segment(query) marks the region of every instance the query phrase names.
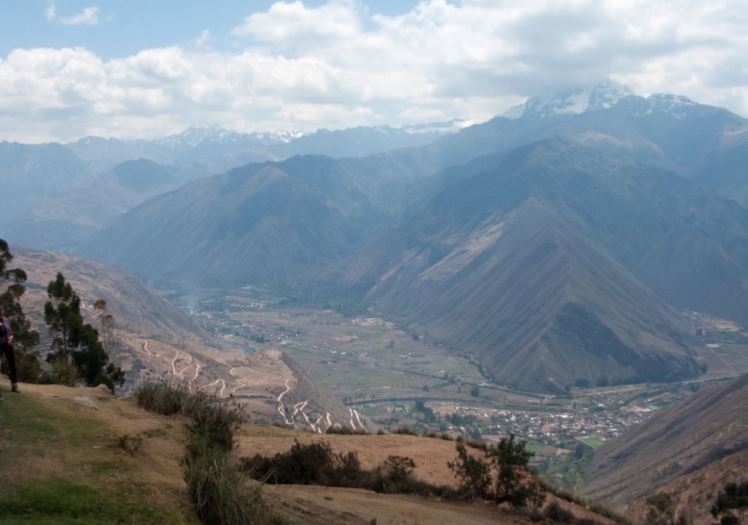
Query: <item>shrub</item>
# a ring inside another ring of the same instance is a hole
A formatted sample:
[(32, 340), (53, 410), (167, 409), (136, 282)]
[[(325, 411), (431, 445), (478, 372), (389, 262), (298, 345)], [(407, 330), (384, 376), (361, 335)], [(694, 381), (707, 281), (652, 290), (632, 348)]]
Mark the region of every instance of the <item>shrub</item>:
[(354, 429), (350, 427), (340, 426), (331, 426), (326, 429), (325, 434), (352, 435), (369, 435), (369, 432), (363, 429)]
[(401, 425), (395, 432), (396, 434), (417, 436), (418, 435), (416, 431), (405, 425)]
[(137, 404), (143, 408), (164, 415), (173, 415), (183, 413), (189, 399), (191, 395), (185, 386), (181, 384), (174, 385), (164, 381), (153, 381), (149, 380), (143, 382), (137, 390), (135, 395)]
[(573, 513), (561, 507), (558, 503), (554, 501), (545, 508), (543, 512), (544, 517), (554, 523), (572, 523), (575, 521), (575, 517)]
[(272, 457), (265, 457), (258, 454), (251, 458), (242, 458), (240, 468), (252, 478), (275, 484), (315, 484), (331, 486), (340, 486), (355, 487), (367, 484), (367, 473), (361, 469), (360, 462), (355, 452), (341, 453), (334, 453), (329, 443), (323, 441), (307, 444), (300, 444), (297, 439), (289, 451), (276, 454)]
[(50, 361), (51, 369), (42, 377), (42, 382), (45, 383), (59, 384), (72, 387), (76, 385), (78, 378), (78, 371), (75, 366), (63, 359), (52, 359)]
[(413, 478), (414, 461), (409, 457), (391, 456), (384, 462), (373, 470), (363, 470), (356, 452), (334, 453), (328, 443), (322, 442), (303, 444), (296, 441), (289, 451), (266, 457), (259, 455), (249, 458), (243, 458), (240, 463), (241, 470), (254, 479), (275, 484), (313, 484), (367, 489), (387, 493), (400, 493), (417, 494), (425, 496), (434, 495), (453, 499), (457, 496), (450, 488), (431, 485)]
[(388, 493), (392, 494), (397, 493), (408, 493), (413, 492), (413, 471), (416, 465), (413, 459), (403, 456), (389, 455), (385, 462), (375, 469), (375, 478), (373, 484), (373, 489), (378, 492)]
[(234, 445), (234, 435), (243, 418), (240, 407), (231, 402), (203, 393), (191, 393), (182, 385), (173, 385), (163, 381), (142, 383), (136, 394), (136, 399), (140, 407), (166, 415), (180, 414), (191, 418), (185, 456), (185, 478), (190, 498), (201, 523), (212, 525), (246, 525), (268, 522), (272, 517), (263, 502), (260, 485), (252, 485), (230, 460), (230, 452)]
[(117, 447), (123, 450), (129, 454), (133, 455), (139, 451), (143, 443), (142, 437), (138, 436), (132, 436), (125, 434), (117, 438)]
[(216, 445), (228, 450), (232, 449), (234, 442), (234, 434), (243, 419), (242, 408), (231, 401), (201, 392), (191, 394), (183, 384), (172, 384), (166, 381), (146, 381), (136, 390), (136, 401), (140, 407), (165, 415), (175, 415), (180, 414), (193, 419), (193, 432), (207, 433), (211, 441)]
[[(244, 525), (266, 522), (270, 514), (262, 499), (261, 487), (250, 483), (230, 462), (227, 454), (213, 447), (207, 447), (198, 454), (187, 458), (185, 472), (185, 478), (190, 498), (197, 514), (202, 523), (214, 525)], [(192, 451), (198, 450), (203, 446), (199, 443), (191, 443)]]

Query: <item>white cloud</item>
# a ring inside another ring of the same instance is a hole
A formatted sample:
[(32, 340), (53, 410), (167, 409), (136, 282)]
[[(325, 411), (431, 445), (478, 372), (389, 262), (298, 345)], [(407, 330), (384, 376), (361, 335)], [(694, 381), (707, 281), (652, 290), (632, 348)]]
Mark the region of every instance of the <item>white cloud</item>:
[(56, 7), (54, 3), (50, 3), (45, 10), (45, 16), (48, 21), (53, 21), (56, 17)]
[(211, 32), (207, 29), (203, 29), (195, 40), (195, 45), (199, 48), (205, 48), (208, 44), (211, 38)]
[(244, 130), (279, 130), (461, 118), (484, 120), (531, 95), (610, 77), (630, 85), (643, 94), (660, 91), (684, 94), (702, 102), (728, 106), (732, 110), (748, 115), (748, 74), (744, 65), (748, 50), (748, 11), (745, 0), (722, 0), (716, 3), (691, 0), (588, 0), (515, 2), (494, 0), (423, 1), (407, 13), (395, 16), (378, 15), (356, 1), (333, 0), (314, 8), (299, 2), (279, 2), (238, 22), (231, 34), (242, 51), (212, 51), (207, 45), (213, 36), (206, 30), (199, 35), (192, 50), (175, 47), (148, 49), (121, 59), (103, 60), (85, 49), (16, 49), (0, 61), (0, 138), (37, 136), (37, 140), (68, 139), (91, 133), (116, 136), (155, 136), (178, 130), (192, 123), (218, 124)]
[(85, 8), (79, 13), (71, 16), (59, 18), (60, 22), (66, 25), (89, 25), (91, 26), (100, 24), (98, 16), (99, 8), (95, 6), (90, 6)]
[(99, 15), (99, 8), (96, 6), (91, 6), (83, 8), (82, 11), (76, 14), (68, 16), (58, 16), (55, 3), (52, 2), (48, 4), (47, 8), (45, 10), (45, 16), (48, 21), (54, 21), (56, 20), (65, 25), (83, 25), (94, 26), (100, 24)]

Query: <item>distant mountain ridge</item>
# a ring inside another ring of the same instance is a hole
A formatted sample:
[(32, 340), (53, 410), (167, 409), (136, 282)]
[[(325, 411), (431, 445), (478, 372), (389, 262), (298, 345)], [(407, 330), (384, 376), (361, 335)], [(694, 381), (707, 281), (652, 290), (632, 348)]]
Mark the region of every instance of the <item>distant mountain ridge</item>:
[[(78, 247), (80, 254), (117, 264), (157, 284), (200, 286), (280, 285), (300, 296), (346, 301), (359, 299), (399, 322), (423, 329), (458, 351), (470, 354), (499, 382), (524, 389), (560, 393), (574, 385), (685, 379), (700, 373), (680, 309), (694, 310), (748, 324), (748, 211), (739, 204), (714, 194), (739, 187), (748, 121), (721, 108), (702, 105), (676, 95), (635, 96), (619, 85), (607, 84), (528, 102), (519, 118), (501, 117), (428, 140), (425, 145), (399, 147), (355, 158), (300, 154), (281, 161), (265, 160), (194, 181), (127, 209)], [(191, 169), (217, 151), (228, 152), (221, 163), (268, 151), (256, 136), (257, 151), (239, 144), (248, 137), (214, 129), (204, 129), (169, 138), (168, 150)], [(424, 136), (404, 129), (391, 134), (391, 128), (355, 128), (303, 136), (278, 146), (321, 150), (323, 145), (341, 155), (356, 145), (406, 144), (401, 136)]]

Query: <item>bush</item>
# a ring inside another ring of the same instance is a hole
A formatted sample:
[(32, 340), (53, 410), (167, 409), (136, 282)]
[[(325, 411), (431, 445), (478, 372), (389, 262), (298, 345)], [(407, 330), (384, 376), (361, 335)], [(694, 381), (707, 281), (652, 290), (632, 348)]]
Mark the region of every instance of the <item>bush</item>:
[(373, 483), (373, 489), (378, 492), (388, 493), (392, 494), (397, 493), (408, 493), (412, 492), (414, 479), (413, 474), (416, 465), (413, 459), (402, 456), (390, 455), (383, 464), (375, 469), (375, 475)]
[(331, 426), (326, 429), (325, 434), (350, 435), (369, 435), (369, 432), (363, 429), (354, 429), (350, 427), (340, 426)]
[(572, 523), (575, 521), (575, 517), (573, 513), (562, 508), (558, 503), (554, 501), (545, 508), (543, 512), (544, 517), (554, 523)]
[(258, 454), (251, 458), (242, 458), (241, 463), (241, 470), (248, 474), (252, 478), (275, 484), (298, 484), (307, 485), (314, 484), (331, 486), (357, 487), (368, 484), (367, 473), (361, 469), (360, 461), (354, 452), (342, 453), (334, 453), (329, 443), (323, 441), (307, 444), (301, 444), (297, 440), (288, 452), (276, 454), (272, 457), (265, 457)]
[(136, 390), (136, 401), (142, 408), (165, 415), (183, 415), (193, 420), (193, 431), (199, 433), (207, 433), (209, 438), (216, 446), (220, 446), (226, 450), (233, 448), (234, 440), (234, 434), (244, 418), (240, 407), (231, 401), (201, 392), (191, 394), (183, 384), (174, 385), (165, 381), (146, 381)]
[(78, 371), (76, 367), (67, 361), (62, 359), (52, 359), (50, 362), (51, 367), (49, 371), (43, 375), (42, 380), (43, 383), (59, 384), (72, 387), (76, 385), (78, 380)]
[[(269, 519), (269, 513), (262, 499), (261, 487), (257, 485), (250, 485), (249, 481), (230, 463), (228, 455), (213, 447), (208, 446), (201, 452), (187, 458), (185, 472), (185, 478), (190, 498), (197, 514), (202, 523), (214, 525), (242, 525), (264, 523)], [(203, 444), (192, 442), (191, 447), (193, 452), (199, 450)]]
[(164, 415), (174, 415), (184, 413), (185, 408), (191, 395), (185, 386), (181, 384), (174, 385), (165, 381), (155, 381), (147, 380), (142, 383), (135, 393), (137, 404), (147, 410)]
[(191, 393), (182, 385), (173, 385), (164, 381), (149, 381), (143, 383), (136, 392), (137, 403), (143, 408), (166, 415), (184, 415), (191, 419), (185, 455), (185, 481), (196, 512), (202, 523), (212, 525), (246, 525), (268, 522), (272, 517), (262, 500), (260, 485), (251, 485), (231, 461), (229, 452), (233, 449), (235, 433), (243, 418), (240, 407), (231, 402), (203, 393)]
[(117, 438), (117, 447), (123, 450), (129, 454), (133, 455), (139, 451), (143, 443), (142, 437), (138, 436), (132, 436), (125, 434)]
[(439, 487), (418, 480), (413, 477), (414, 461), (409, 457), (391, 456), (384, 462), (373, 470), (363, 470), (356, 452), (334, 453), (328, 443), (322, 442), (303, 444), (296, 441), (289, 451), (269, 457), (258, 455), (240, 460), (240, 469), (254, 479), (275, 484), (296, 484), (332, 486), (359, 488), (386, 493), (406, 493), (426, 496), (435, 495), (454, 499), (456, 496), (452, 490), (446, 487)]
[(395, 432), (395, 434), (416, 436), (418, 435), (416, 431), (405, 425), (401, 425)]

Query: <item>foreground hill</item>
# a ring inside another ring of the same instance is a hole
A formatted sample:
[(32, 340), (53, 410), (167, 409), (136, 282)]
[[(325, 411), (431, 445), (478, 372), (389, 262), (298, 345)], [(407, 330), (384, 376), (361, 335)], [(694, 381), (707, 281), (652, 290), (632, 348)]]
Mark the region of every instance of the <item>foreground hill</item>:
[(644, 497), (659, 491), (672, 494), (679, 510), (686, 510), (695, 523), (711, 523), (710, 509), (719, 491), (730, 481), (744, 482), (748, 458), (748, 374), (728, 383), (702, 390), (681, 403), (651, 419), (595, 451), (584, 490), (590, 497), (620, 506), (631, 506), (634, 513), (642, 513)]
[[(183, 476), (183, 463), (188, 421), (181, 417), (160, 416), (138, 408), (132, 399), (115, 399), (104, 389), (22, 384), (22, 395), (6, 395), (0, 416), (0, 522), (7, 523), (144, 524), (197, 524)], [(366, 490), (286, 485), (263, 488), (264, 499), (285, 522), (326, 525), (383, 523), (418, 524), (445, 523), (486, 525), (491, 523), (522, 525), (532, 522), (523, 516), (503, 512), (489, 504), (442, 502), (408, 496), (377, 494)], [(419, 451), (417, 474), (427, 477), (432, 464), (442, 473), (445, 469), (436, 465), (448, 459), (454, 444), (443, 440), (405, 436), (318, 436), (332, 442), (337, 449), (356, 451), (373, 458)], [(240, 431), (240, 444), (235, 456), (266, 452), (269, 443), (292, 443), (294, 436), (308, 442), (313, 434), (284, 431), (276, 428), (245, 424)], [(611, 522), (577, 505), (560, 502), (578, 516), (606, 524)], [(439, 482), (451, 482), (440, 475)]]

